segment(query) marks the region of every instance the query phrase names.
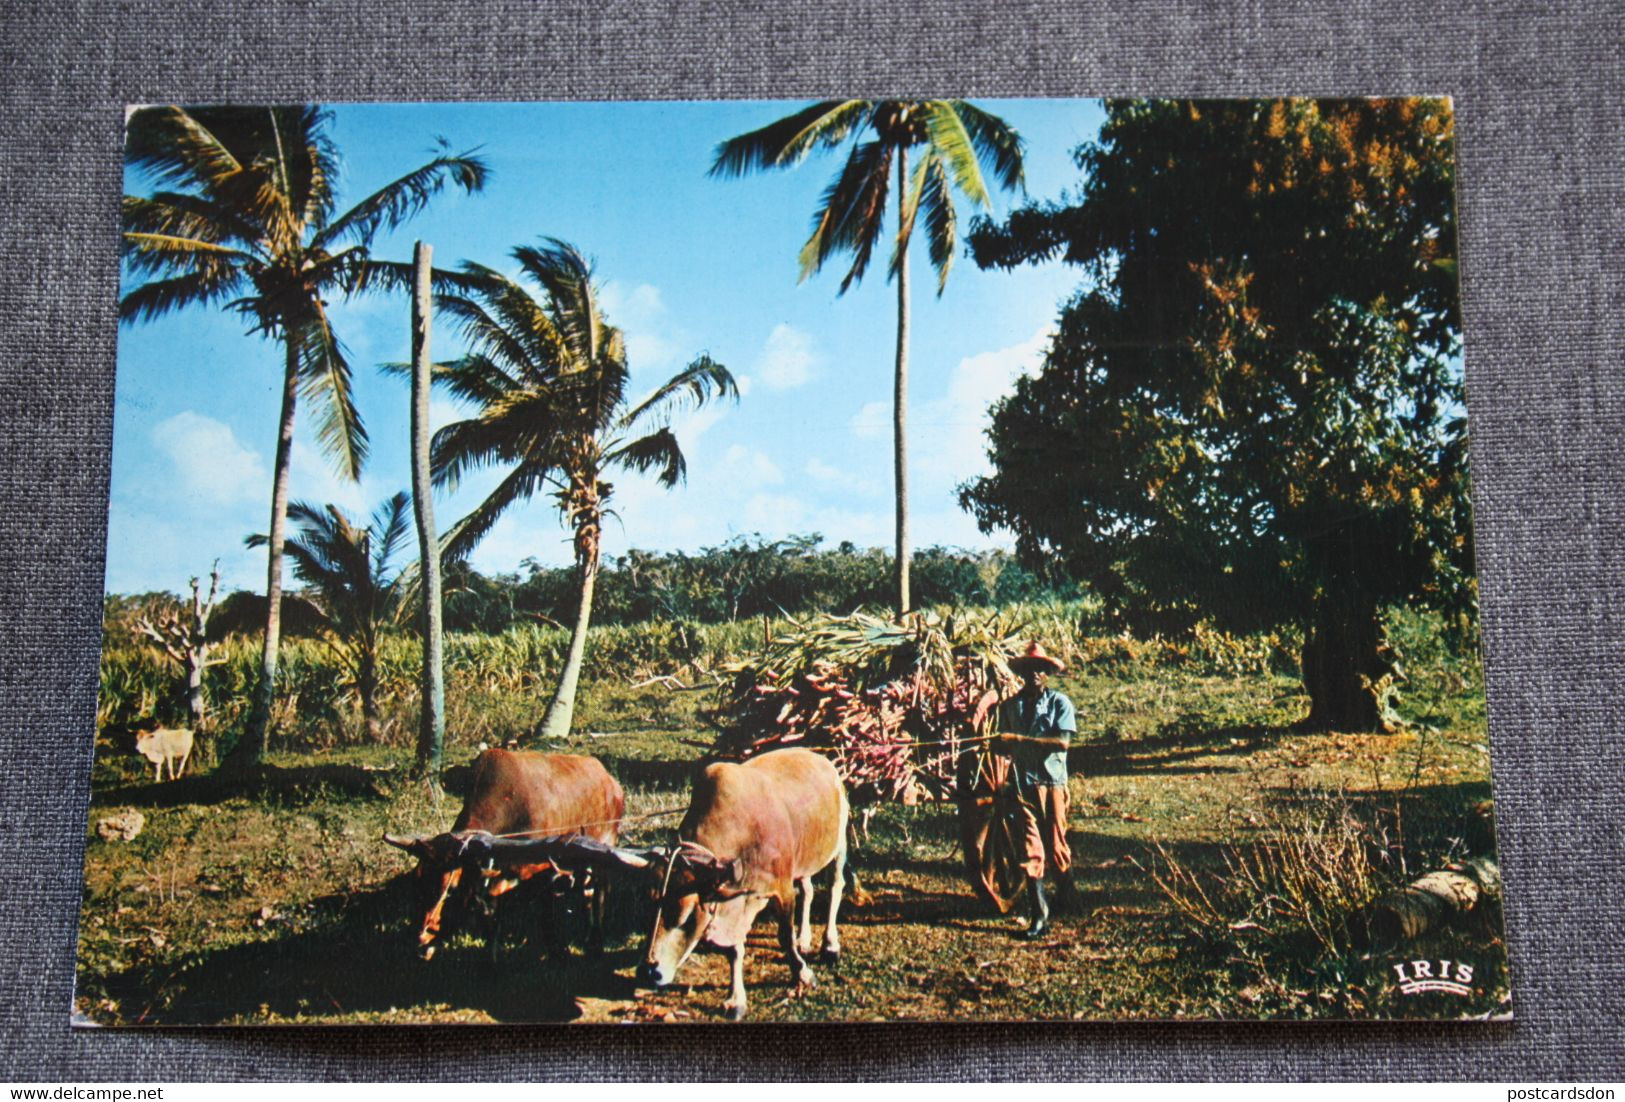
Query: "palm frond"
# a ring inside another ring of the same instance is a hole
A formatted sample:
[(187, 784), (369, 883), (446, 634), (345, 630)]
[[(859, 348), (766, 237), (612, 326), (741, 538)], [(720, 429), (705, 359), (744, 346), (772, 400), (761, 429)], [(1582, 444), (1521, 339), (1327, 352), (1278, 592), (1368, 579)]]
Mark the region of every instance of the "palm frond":
[[(393, 293), (411, 293), (415, 277), (413, 264), (374, 259), (364, 248), (359, 253), (366, 261), (356, 267), (347, 289), (351, 294), (375, 291)], [(431, 268), (430, 275), (431, 287), (436, 295), (466, 294), (478, 291), (483, 285), (480, 279), (455, 270)]]
[(168, 279), (150, 280), (124, 295), (119, 304), (120, 323), (151, 320), (187, 306), (214, 304), (228, 299), (241, 288), (245, 277), (235, 268), (195, 271)]
[(469, 195), (481, 190), (489, 177), (490, 171), (485, 161), (472, 150), (460, 154), (439, 156), (379, 189), (331, 222), (314, 238), (314, 245), (324, 246), (341, 239), (348, 239), (364, 245), (369, 244), (380, 229), (394, 229), (422, 211), (431, 199), (449, 184), (459, 186)]
[(138, 109), (131, 114), (126, 127), (126, 165), (150, 174), (159, 181), (193, 183), (202, 187), (206, 194), (221, 195), (246, 166), (226, 144), (188, 111), (176, 106), (157, 106)]
[(977, 157), (982, 162), (991, 166), (993, 177), (999, 186), (1008, 190), (1025, 190), (1024, 167), (1025, 141), (1017, 132), (1001, 119), (963, 100), (951, 100), (948, 105), (969, 136)]
[(681, 408), (699, 408), (713, 398), (732, 398), (737, 402), (739, 393), (736, 381), (727, 368), (703, 354), (688, 366), (668, 380), (619, 420), (620, 427), (628, 428), (652, 413), (667, 423), (672, 414)]
[(658, 468), (657, 481), (665, 488), (673, 488), (686, 479), (686, 461), (676, 437), (669, 427), (663, 427), (650, 434), (617, 446), (604, 457), (605, 464), (620, 466), (643, 473)]
[(477, 350), (500, 361), (514, 378), (530, 382), (542, 382), (557, 376), (573, 358), (565, 339), (546, 312), (521, 286), (491, 270), (469, 262), (464, 270), (485, 273), (486, 284), (478, 299), (450, 294), (437, 299), (438, 308), (458, 322), (464, 338)]
[(868, 100), (830, 100), (819, 102), (766, 126), (724, 141), (717, 146), (709, 175), (721, 178), (739, 177), (753, 170), (788, 167), (798, 164), (815, 148), (837, 146), (852, 132), (865, 124), (873, 105)]
[(865, 273), (874, 245), (884, 227), (886, 200), (893, 149), (877, 139), (856, 145), (841, 172), (825, 191), (813, 221), (813, 231), (800, 254), (801, 278), (805, 279), (821, 268), (830, 257), (841, 252), (852, 252), (854, 262), (838, 288), (842, 294)]
[(327, 134), (330, 114), (324, 109), (308, 105), (269, 107), (267, 113), (276, 149), (280, 197), (285, 204), (288, 219), (303, 234), (307, 227), (319, 227), (326, 221), (333, 207), (338, 155)]
[[(923, 216), (929, 259), (938, 276), (936, 293), (940, 296), (944, 291), (957, 249), (957, 219), (950, 186), (940, 158), (931, 153), (922, 158), (913, 210), (917, 217)], [(894, 269), (898, 259), (894, 256)]]
[(510, 252), (527, 273), (543, 287), (549, 299), (553, 322), (582, 367), (597, 360), (603, 340), (602, 320), (599, 312), (591, 262), (570, 244), (557, 238), (545, 237), (538, 246), (517, 246)]
[(926, 102), (922, 107), (932, 150), (945, 166), (955, 185), (976, 208), (990, 205), (990, 196), (983, 176), (975, 143), (953, 102), (939, 100)]
[[(336, 505), (317, 506), (303, 501), (290, 504), (288, 518), (295, 531), (284, 543), (283, 551), (292, 564), (295, 576), (319, 598), (317, 605), (328, 629), (348, 644), (376, 635), (379, 626), (395, 616), (404, 593), (399, 572), (391, 578), (393, 559), (409, 530), (409, 496), (402, 491), (377, 507), (367, 528), (360, 528)], [(250, 548), (267, 544), (265, 535), (252, 535), (245, 541)]]
[(412, 522), (410, 514), (411, 495), (402, 490), (383, 503), (373, 513), (370, 529), (374, 536), (373, 545), (373, 574), (381, 579), (403, 540), (408, 534)]
[(285, 338), (294, 344), (298, 361), (301, 397), (317, 406), (317, 438), (323, 452), (335, 460), (338, 472), (352, 480), (358, 480), (369, 449), (368, 437), (354, 402), (351, 370), (342, 346), (332, 329), (324, 309), (317, 303), (313, 315), (289, 327)]
[(236, 241), (244, 248), (252, 249), (261, 241), (258, 230), (228, 207), (204, 197), (165, 190), (148, 197), (124, 195), (121, 206), (122, 229), (127, 233), (141, 232), (182, 236), (217, 243)]
[(524, 436), (513, 433), (508, 426), (493, 423), (482, 416), (450, 423), (436, 432), (431, 445), (431, 476), (436, 487), (454, 491), (467, 473), (496, 463), (512, 461), (522, 455), (526, 440)]
[(258, 258), (233, 247), (195, 238), (163, 234), (127, 232), (122, 236), (126, 250), (125, 259), (133, 272), (144, 275), (176, 271), (205, 273), (218, 277), (224, 275), (237, 264), (258, 265)]
[(543, 483), (544, 475), (531, 464), (522, 462), (512, 470), (484, 500), (450, 529), (442, 543), (442, 562), (461, 561), (467, 557), (511, 505), (532, 496)]
[[(517, 381), (492, 359), (482, 354), (472, 354), (454, 361), (440, 362), (431, 365), (431, 381), (461, 400), (481, 405), (489, 404), (518, 387)], [(411, 378), (412, 364), (408, 362), (396, 362), (378, 365), (383, 372), (401, 378)]]

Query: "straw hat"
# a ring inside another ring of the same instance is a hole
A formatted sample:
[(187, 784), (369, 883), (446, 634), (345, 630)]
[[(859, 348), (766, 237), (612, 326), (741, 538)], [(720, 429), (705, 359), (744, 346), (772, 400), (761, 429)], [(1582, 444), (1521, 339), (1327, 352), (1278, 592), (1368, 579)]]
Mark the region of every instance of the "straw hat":
[(1046, 652), (1039, 642), (1035, 640), (1030, 642), (1022, 654), (1009, 660), (1008, 664), (1012, 671), (1019, 673), (1028, 668), (1040, 668), (1052, 673), (1062, 673), (1065, 668), (1063, 663)]

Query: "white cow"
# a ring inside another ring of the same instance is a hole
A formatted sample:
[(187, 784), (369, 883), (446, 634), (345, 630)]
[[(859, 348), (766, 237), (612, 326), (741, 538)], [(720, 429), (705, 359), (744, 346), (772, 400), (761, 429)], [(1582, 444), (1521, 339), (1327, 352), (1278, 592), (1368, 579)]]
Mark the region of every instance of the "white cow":
[(165, 767), (169, 767), (170, 779), (175, 779), (182, 775), (193, 747), (193, 731), (186, 729), (159, 729), (137, 734), (136, 751), (155, 765), (155, 783), (160, 781)]

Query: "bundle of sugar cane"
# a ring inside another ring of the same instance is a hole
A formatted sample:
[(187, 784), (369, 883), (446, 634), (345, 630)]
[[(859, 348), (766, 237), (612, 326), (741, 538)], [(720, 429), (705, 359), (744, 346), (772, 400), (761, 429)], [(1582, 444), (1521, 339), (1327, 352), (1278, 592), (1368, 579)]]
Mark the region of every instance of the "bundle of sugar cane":
[(731, 757), (746, 757), (782, 746), (801, 745), (827, 753), (848, 784), (854, 803), (896, 799), (905, 803), (953, 795), (961, 753), (972, 746), (977, 706), (991, 688), (1006, 696), (1015, 683), (1006, 661), (1018, 651), (1018, 639), (996, 613), (985, 618), (945, 616), (913, 612), (897, 623), (862, 614), (814, 617), (769, 641), (760, 655), (726, 667), (735, 679), (722, 693), (717, 751)]

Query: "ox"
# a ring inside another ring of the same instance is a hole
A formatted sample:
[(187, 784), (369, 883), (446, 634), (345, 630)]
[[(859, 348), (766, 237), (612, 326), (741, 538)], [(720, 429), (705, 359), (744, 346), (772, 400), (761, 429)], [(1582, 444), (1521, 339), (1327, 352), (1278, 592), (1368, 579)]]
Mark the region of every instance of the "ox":
[[(668, 852), (612, 850), (619, 863), (662, 876), (655, 920), (639, 971), (640, 979), (660, 988), (672, 984), (681, 965), (702, 945), (725, 953), (731, 962), (731, 993), (724, 1007), (735, 1021), (744, 1016), (748, 1005), (743, 975), (747, 935), (761, 911), (770, 903), (777, 907), (781, 945), (788, 959), (792, 989), (801, 990), (816, 982), (807, 961), (812, 942), (811, 915), (814, 875), (833, 865), (833, 883), (823, 942), (823, 959), (834, 961), (841, 951), (837, 921), (846, 871), (848, 803), (840, 777), (828, 759), (805, 749), (789, 748), (767, 753), (741, 764), (717, 763), (707, 766), (695, 780), (692, 801), (678, 832), (679, 844)], [(795, 894), (798, 885), (802, 893), (798, 917)]]
[[(603, 946), (604, 885), (589, 882), (585, 866), (576, 868), (558, 860), (558, 852), (523, 851), (517, 858), (499, 837), (542, 838), (574, 834), (608, 847), (616, 842), (624, 809), (624, 792), (595, 757), (487, 749), (474, 761), (472, 782), (462, 809), (449, 833), (403, 837), (386, 834), (383, 840), (417, 857), (415, 916), (419, 954), (426, 961), (434, 956), (451, 905), (488, 904), (520, 884), (545, 875), (548, 887), (573, 887), (586, 897), (591, 945)], [(490, 946), (496, 951), (496, 937), (493, 929)]]

